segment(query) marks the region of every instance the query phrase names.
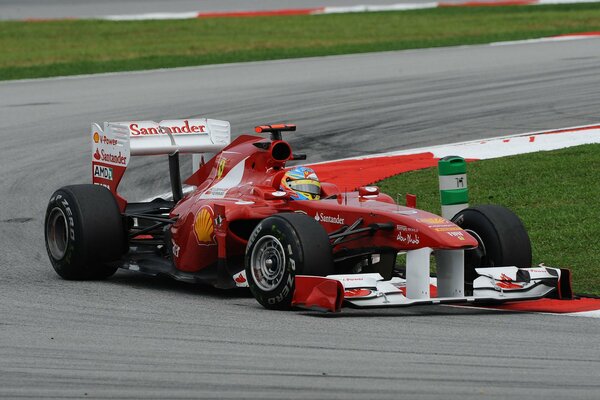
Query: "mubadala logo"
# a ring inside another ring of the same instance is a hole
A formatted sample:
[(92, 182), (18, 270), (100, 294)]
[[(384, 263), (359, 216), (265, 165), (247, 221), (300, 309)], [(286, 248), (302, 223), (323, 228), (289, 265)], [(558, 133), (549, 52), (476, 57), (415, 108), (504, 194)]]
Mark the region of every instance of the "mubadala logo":
[(112, 168), (98, 165), (94, 165), (94, 177), (100, 178), (113, 181), (113, 170)]
[(314, 218), (317, 222), (331, 223), (332, 224), (344, 225), (344, 218), (338, 215), (335, 217), (329, 216), (322, 213), (317, 212)]

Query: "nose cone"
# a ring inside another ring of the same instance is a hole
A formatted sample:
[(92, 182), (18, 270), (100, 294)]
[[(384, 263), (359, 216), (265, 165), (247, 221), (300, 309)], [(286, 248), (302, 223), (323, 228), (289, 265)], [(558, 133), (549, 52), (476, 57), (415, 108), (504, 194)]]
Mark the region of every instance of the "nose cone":
[(440, 247), (447, 248), (461, 248), (478, 247), (478, 242), (474, 237), (457, 225), (450, 221), (442, 217), (432, 217), (428, 218), (420, 218), (416, 220), (422, 225), (421, 229), (428, 232), (430, 236), (436, 240), (439, 243)]

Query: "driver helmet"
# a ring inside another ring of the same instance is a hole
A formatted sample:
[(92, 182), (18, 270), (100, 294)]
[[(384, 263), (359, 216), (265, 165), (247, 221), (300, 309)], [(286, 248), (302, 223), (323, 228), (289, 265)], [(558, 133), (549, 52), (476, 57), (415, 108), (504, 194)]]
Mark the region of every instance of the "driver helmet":
[(280, 190), (290, 193), (290, 199), (295, 200), (320, 200), (321, 184), (314, 170), (308, 167), (298, 166), (285, 172), (285, 173), (281, 181)]

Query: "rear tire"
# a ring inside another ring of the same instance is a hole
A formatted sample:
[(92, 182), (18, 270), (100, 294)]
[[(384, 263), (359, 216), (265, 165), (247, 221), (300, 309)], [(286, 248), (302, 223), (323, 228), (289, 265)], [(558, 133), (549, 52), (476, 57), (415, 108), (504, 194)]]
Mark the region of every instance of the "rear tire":
[(45, 236), (46, 248), (51, 262), (58, 275), (67, 280), (77, 280), (104, 279), (114, 274), (118, 267), (115, 263), (124, 253), (126, 249), (125, 232), (122, 217), (114, 196), (108, 189), (97, 185), (86, 184), (67, 186), (59, 189), (52, 195), (47, 208), (45, 220)]
[(245, 263), (246, 275), (250, 289), (257, 301), (266, 308), (285, 310), (291, 308), (291, 303), (294, 291), (295, 275), (325, 276), (333, 273), (333, 260), (328, 235), (322, 226), (312, 218), (302, 214), (290, 213), (282, 213), (265, 219), (259, 223), (250, 236), (246, 250)]
[(462, 210), (453, 217), (452, 221), (468, 232), (478, 240), (479, 248), (465, 251), (465, 281), (467, 290), (472, 287), (473, 280), (478, 276), (475, 271), (475, 267), (514, 266), (521, 268), (530, 268), (532, 263), (532, 254), (530, 238), (522, 222), (517, 215), (507, 208), (496, 205), (482, 205)]

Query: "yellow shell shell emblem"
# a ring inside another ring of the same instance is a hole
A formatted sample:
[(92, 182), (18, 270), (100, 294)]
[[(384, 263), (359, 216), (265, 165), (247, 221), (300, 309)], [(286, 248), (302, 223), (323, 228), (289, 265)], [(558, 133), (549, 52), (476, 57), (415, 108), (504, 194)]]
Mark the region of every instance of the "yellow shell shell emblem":
[(93, 139), (95, 143), (99, 143), (100, 137), (98, 133), (99, 132), (94, 132), (93, 137)]
[(203, 207), (197, 214), (195, 218), (194, 225), (194, 232), (196, 236), (197, 240), (199, 244), (208, 245), (215, 244), (214, 239), (214, 227), (212, 214), (211, 210), (207, 207)]

